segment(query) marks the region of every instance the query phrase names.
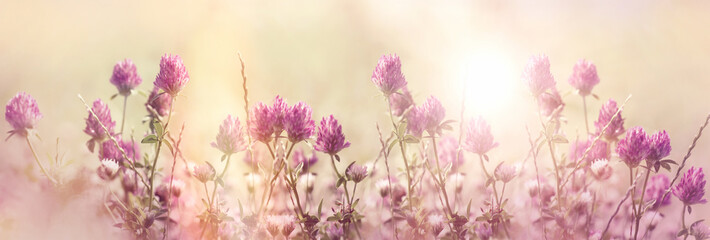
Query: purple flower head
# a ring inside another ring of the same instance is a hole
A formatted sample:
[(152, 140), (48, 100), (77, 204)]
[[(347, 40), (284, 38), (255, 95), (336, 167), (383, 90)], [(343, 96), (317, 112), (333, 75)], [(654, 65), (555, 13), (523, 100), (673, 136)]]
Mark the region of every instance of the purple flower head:
[(396, 93), (389, 96), (389, 103), (392, 110), (392, 114), (395, 116), (402, 116), (405, 112), (408, 109), (415, 103), (411, 94), (408, 90), (406, 86), (402, 88), (402, 93)]
[(565, 105), (562, 100), (560, 95), (557, 90), (558, 89), (553, 88), (550, 92), (541, 93), (538, 97), (538, 104), (542, 115), (548, 117), (552, 116), (554, 113), (557, 117), (561, 111)]
[(283, 98), (276, 96), (273, 105), (270, 109), (271, 120), (273, 118), (273, 129), (277, 136), (283, 131), (285, 126), (286, 118), (290, 109), (290, 108)]
[(158, 87), (168, 94), (173, 97), (177, 96), (189, 80), (189, 75), (184, 65), (182, 58), (178, 55), (173, 55), (165, 54), (161, 59), (160, 66), (160, 70), (155, 80), (154, 85)]
[(444, 230), (445, 225), (447, 221), (443, 215), (437, 214), (432, 214), (427, 217), (427, 223), (430, 227), (432, 233), (435, 238)]
[(149, 113), (150, 117), (164, 117), (168, 115), (171, 107), (172, 101), (171, 96), (167, 94), (163, 94), (159, 93), (159, 88), (155, 86), (148, 98), (147, 102), (145, 104), (146, 108)]
[(444, 120), (445, 116), (445, 109), (439, 100), (435, 96), (431, 96), (419, 107), (421, 112), (425, 113), (424, 118), (424, 124), (425, 130), (429, 131), (429, 133), (433, 135), (433, 133), (437, 131), (440, 123)]
[(524, 70), (522, 75), (522, 79), (526, 82), (533, 96), (537, 97), (548, 89), (554, 87), (556, 83), (551, 73), (549, 60), (547, 56), (542, 54), (540, 55), (532, 56), (529, 60)]
[(259, 102), (251, 109), (250, 118), (250, 127), (249, 131), (252, 138), (257, 141), (260, 141), (267, 144), (271, 141), (274, 130), (273, 126), (274, 124), (274, 120), (271, 115), (271, 111), (270, 107), (263, 103)]
[(367, 167), (362, 165), (360, 165), (353, 163), (346, 169), (346, 175), (348, 178), (356, 183), (358, 183), (365, 179), (368, 175)]
[(219, 132), (216, 138), (216, 142), (213, 142), (211, 145), (216, 148), (223, 152), (224, 154), (228, 155), (239, 152), (245, 150), (248, 144), (244, 138), (244, 134), (242, 130), (241, 124), (238, 118), (233, 118), (230, 114), (223, 122), (220, 126)]
[(580, 59), (573, 68), (573, 72), (568, 81), (577, 91), (581, 96), (586, 96), (590, 94), (593, 87), (599, 83), (599, 78), (597, 74), (596, 67), (594, 64), (584, 59)]
[(481, 116), (470, 121), (466, 132), (466, 136), (464, 144), (464, 149), (470, 152), (482, 155), (485, 154), (492, 149), (498, 146), (498, 143), (494, 141), (490, 126)]
[[(102, 125), (108, 130), (109, 134), (113, 135), (114, 133), (115, 122), (112, 120), (110, 110), (108, 106), (104, 102), (99, 99), (93, 102), (93, 108), (92, 106), (93, 115), (90, 111), (86, 121), (86, 126), (84, 132), (92, 137), (87, 143), (89, 150), (93, 152), (94, 147), (95, 143), (99, 143), (108, 136)], [(98, 121), (94, 115), (95, 113), (98, 118)]]
[(199, 180), (200, 182), (205, 183), (214, 179), (216, 172), (214, 168), (210, 164), (206, 163), (194, 166), (193, 171), (193, 176)]
[(317, 163), (318, 159), (314, 151), (311, 156), (309, 157), (308, 158), (302, 149), (296, 149), (293, 156), (294, 165), (296, 166), (302, 163), (303, 163), (302, 171), (302, 175), (308, 172), (311, 167), (313, 167), (313, 165)]
[(134, 63), (130, 59), (126, 59), (123, 61), (121, 61), (115, 64), (112, 76), (111, 75), (110, 81), (113, 85), (117, 87), (120, 95), (126, 96), (130, 95), (132, 90), (142, 83), (142, 78), (138, 75), (136, 67)]
[(419, 107), (414, 107), (409, 111), (408, 111), (406, 115), (407, 123), (407, 129), (409, 133), (417, 137), (421, 137), (425, 129), (426, 119), (426, 113), (422, 111)]
[(670, 189), (670, 180), (666, 175), (662, 174), (658, 174), (651, 177), (646, 189), (645, 194), (644, 201), (656, 200), (656, 201), (651, 208), (655, 210), (662, 206), (670, 205), (671, 200), (670, 196), (666, 196), (662, 201), (661, 198), (668, 189)]
[(17, 134), (23, 137), (27, 136), (28, 129), (33, 129), (38, 121), (43, 117), (34, 98), (25, 92), (19, 92), (10, 100), (6, 106), (5, 116), (6, 120), (13, 128), (10, 132), (9, 130), (10, 136)]
[(405, 78), (401, 71), (401, 62), (399, 58), (395, 53), (390, 55), (385, 55), (381, 56), (375, 69), (373, 72), (371, 80), (383, 93), (385, 96), (389, 96), (396, 92), (407, 85)]
[(649, 137), (649, 150), (647, 158), (650, 161), (656, 161), (661, 160), (669, 155), (671, 151), (670, 138), (666, 131), (662, 129), (662, 131), (657, 132)]
[(702, 168), (691, 167), (683, 176), (680, 181), (673, 189), (673, 193), (676, 197), (686, 205), (703, 204), (707, 202), (707, 200), (703, 199), (705, 192), (704, 188), (706, 181), (704, 178), (704, 173), (702, 172)]
[[(464, 156), (463, 152), (458, 151), (459, 147), (458, 141), (453, 137), (449, 136), (441, 137), (437, 144), (439, 159), (443, 164), (447, 164), (451, 163), (453, 171), (449, 173), (453, 174), (463, 164), (464, 160)], [(458, 152), (458, 158), (456, 157)]]
[[(113, 141), (105, 141), (101, 144), (101, 148), (99, 150), (99, 159), (105, 159), (114, 160), (121, 164), (126, 160), (121, 153), (120, 149), (116, 145)], [(124, 151), (126, 155), (131, 162), (135, 162), (140, 156), (140, 152), (139, 143), (132, 141), (124, 141), (119, 138), (116, 138), (120, 146)]]
[[(599, 113), (598, 120), (594, 123), (598, 134), (602, 134), (602, 136), (608, 139), (614, 140), (618, 138), (619, 136), (625, 132), (624, 126), (624, 120), (621, 115), (621, 111), (611, 123), (610, 122), (615, 113), (618, 111), (617, 103), (613, 99), (609, 99), (602, 107)], [(607, 124), (610, 124), (606, 131), (602, 133), (602, 131)]]
[(616, 150), (620, 157), (622, 161), (632, 168), (638, 166), (640, 162), (646, 158), (648, 154), (649, 148), (649, 142), (648, 137), (646, 133), (643, 128), (639, 127), (634, 127), (627, 131), (625, 138), (621, 139), (618, 143), (617, 149)]
[(314, 146), (315, 150), (332, 155), (336, 154), (343, 149), (350, 146), (350, 142), (345, 141), (345, 137), (342, 131), (342, 127), (334, 117), (331, 115), (328, 117), (324, 117), (321, 121), (318, 130), (316, 143)]
[(287, 133), (288, 137), (291, 142), (296, 143), (312, 137), (315, 130), (315, 124), (311, 117), (312, 110), (308, 105), (302, 102), (300, 102), (295, 105), (289, 108), (287, 113), (285, 117), (285, 121), (284, 126)]
[[(595, 160), (602, 159), (609, 159), (608, 151), (608, 146), (607, 142), (599, 140), (594, 145), (589, 151), (586, 158), (583, 160), (590, 163)], [(583, 156), (586, 150), (590, 147), (592, 142), (594, 138), (590, 136), (586, 141), (575, 141), (575, 143), (570, 145), (570, 159), (576, 162), (580, 160)]]

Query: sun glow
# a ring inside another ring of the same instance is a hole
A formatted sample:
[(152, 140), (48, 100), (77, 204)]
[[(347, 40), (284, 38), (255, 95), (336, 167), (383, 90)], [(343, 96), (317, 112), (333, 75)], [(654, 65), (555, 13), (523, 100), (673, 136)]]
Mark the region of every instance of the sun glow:
[(502, 52), (489, 50), (477, 52), (464, 61), (461, 67), (463, 84), (466, 97), (466, 101), (467, 111), (470, 111), (477, 115), (494, 115), (506, 108), (511, 104), (515, 92), (517, 76), (515, 69), (512, 65), (509, 57)]

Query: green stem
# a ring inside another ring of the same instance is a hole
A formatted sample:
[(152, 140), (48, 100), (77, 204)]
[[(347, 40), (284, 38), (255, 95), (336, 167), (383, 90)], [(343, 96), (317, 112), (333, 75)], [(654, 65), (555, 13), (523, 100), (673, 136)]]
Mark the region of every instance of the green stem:
[[(224, 168), (222, 172), (218, 177), (220, 179), (224, 176), (229, 166), (230, 161), (232, 153), (231, 155), (230, 153), (227, 157), (226, 163)], [(215, 198), (215, 194), (217, 189), (217, 185), (218, 185), (216, 181), (215, 181), (213, 190), (211, 199), (213, 199), (209, 202), (214, 202)]]
[(127, 95), (125, 96), (124, 97), (123, 114), (122, 118), (121, 127), (121, 136), (123, 133), (124, 129), (124, 125), (126, 117), (126, 113), (127, 103), (128, 95)]
[[(493, 177), (490, 175), (486, 169), (484, 162), (483, 155), (479, 154), (480, 164), (487, 178), (487, 182), (488, 180), (489, 179)], [(495, 201), (496, 199), (496, 203), (499, 207), (500, 203), (500, 199), (498, 198), (498, 194), (495, 181), (491, 184), (494, 191)]]
[(689, 207), (685, 204), (684, 204), (682, 209), (682, 213), (681, 217), (682, 219), (682, 223), (683, 229), (681, 230), (686, 230), (686, 231), (685, 235), (684, 240), (687, 239), (689, 234), (688, 233), (689, 229), (688, 231), (685, 221), (685, 216), (686, 208)]
[(49, 175), (43, 166), (40, 162), (38, 157), (34, 149), (34, 148), (29, 139), (29, 133), (25, 138), (28, 145), (33, 155), (35, 160), (41, 171), (52, 183), (56, 184), (58, 183), (54, 178)]
[(637, 239), (640, 223), (641, 217), (643, 213), (644, 201), (645, 203), (644, 198), (645, 192), (647, 185), (647, 183), (649, 179), (651, 167), (650, 163), (647, 162), (647, 167), (646, 174), (643, 186), (641, 190), (640, 203), (639, 202), (637, 213), (635, 226), (634, 239)]
[[(154, 179), (157, 162), (161, 149), (163, 140), (163, 136), (158, 136), (157, 148), (152, 165), (151, 166), (151, 173), (149, 181), (150, 181), (150, 192), (149, 211), (151, 211), (153, 207), (153, 201), (155, 196), (154, 187)], [(163, 126), (164, 132), (164, 134), (167, 133), (168, 126), (171, 119), (171, 118), (176, 100), (175, 96), (174, 98), (173, 96), (170, 109), (165, 125)]]
[[(413, 189), (411, 177), (409, 164), (407, 159), (402, 137), (397, 134), (395, 134), (397, 137), (403, 159), (405, 166), (406, 175), (407, 179), (407, 196), (410, 210), (414, 209), (413, 208), (413, 204), (411, 196)], [(389, 116), (393, 126), (394, 131), (397, 132), (397, 126), (394, 120), (394, 116), (393, 115), (389, 96), (386, 96)]]
[[(344, 176), (340, 174), (335, 164), (335, 159), (333, 155), (331, 153), (330, 157), (331, 159), (331, 164), (334, 171), (335, 171), (337, 178), (338, 176), (338, 181), (342, 178), (344, 178)], [(346, 195), (346, 201), (349, 203), (350, 196), (349, 193), (347, 186), (347, 180), (345, 180), (343, 184), (344, 191)]]

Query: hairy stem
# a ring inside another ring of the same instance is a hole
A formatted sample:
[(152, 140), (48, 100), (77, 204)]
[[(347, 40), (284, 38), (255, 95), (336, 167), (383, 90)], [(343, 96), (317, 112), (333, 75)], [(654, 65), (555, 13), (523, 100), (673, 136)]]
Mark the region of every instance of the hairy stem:
[(29, 139), (29, 134), (26, 136), (25, 137), (26, 141), (33, 155), (35, 160), (41, 171), (53, 184), (57, 184), (58, 182), (50, 175), (47, 172), (41, 163), (37, 155), (31, 142)]

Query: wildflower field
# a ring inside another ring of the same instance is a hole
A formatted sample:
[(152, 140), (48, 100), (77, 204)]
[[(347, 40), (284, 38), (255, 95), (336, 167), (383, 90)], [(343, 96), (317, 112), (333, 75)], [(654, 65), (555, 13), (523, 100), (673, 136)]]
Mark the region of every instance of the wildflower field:
[(0, 13), (0, 53), (0, 96), (6, 103), (2, 130), (7, 133), (0, 149), (0, 239), (710, 239), (705, 175), (710, 155), (709, 53), (710, 32), (701, 26), (709, 6), (700, 3), (676, 5), (658, 1), (643, 3), (583, 2), (544, 6), (524, 2), (506, 3), (330, 3), (312, 7), (241, 2), (116, 4), (78, 1), (76, 10), (56, 3), (8, 2)]

